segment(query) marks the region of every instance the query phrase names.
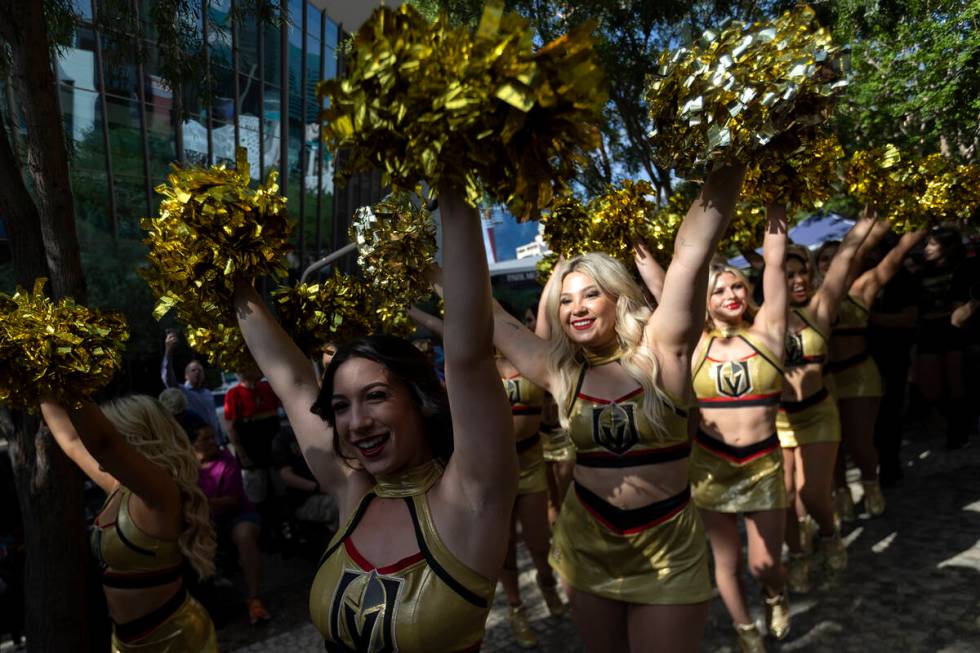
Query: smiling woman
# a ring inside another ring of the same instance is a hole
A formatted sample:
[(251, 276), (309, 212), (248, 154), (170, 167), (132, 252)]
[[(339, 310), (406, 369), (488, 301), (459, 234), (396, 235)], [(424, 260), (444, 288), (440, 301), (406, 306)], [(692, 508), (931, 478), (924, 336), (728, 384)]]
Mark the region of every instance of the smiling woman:
[(282, 401), (308, 465), (321, 487), (338, 497), (342, 526), (324, 554), (310, 593), (310, 613), (329, 651), (478, 651), (498, 573), (504, 561), (517, 482), (517, 464), (510, 410), (493, 359), (489, 278), (478, 216), (455, 191), (440, 195), (444, 255), (445, 337), (447, 384), (445, 391), (427, 359), (407, 341), (387, 335), (368, 336), (339, 346), (324, 374), (321, 387), (309, 361), (274, 320), (253, 288), (242, 285), (236, 290), (235, 303), (240, 326), (251, 353)]
[(545, 314), (551, 339), (540, 338), (499, 307), (495, 307), (495, 345), (523, 376), (554, 395), (563, 427), (568, 429), (577, 450), (573, 487), (567, 492), (556, 527), (549, 559), (569, 594), (573, 617), (589, 652), (646, 651), (655, 640), (659, 651), (698, 651), (711, 593), (704, 536), (690, 497), (687, 462), (689, 450), (687, 408), (690, 397), (690, 359), (704, 320), (708, 262), (732, 212), (744, 172), (737, 166), (713, 171), (677, 233), (673, 260), (667, 271), (656, 311), (651, 308), (624, 265), (609, 256), (593, 251), (558, 265), (545, 290)]

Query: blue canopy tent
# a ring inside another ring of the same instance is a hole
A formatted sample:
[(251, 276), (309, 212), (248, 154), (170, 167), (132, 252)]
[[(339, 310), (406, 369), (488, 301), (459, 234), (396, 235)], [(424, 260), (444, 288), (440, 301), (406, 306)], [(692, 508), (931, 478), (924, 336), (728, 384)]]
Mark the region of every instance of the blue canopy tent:
[[(791, 242), (810, 248), (814, 247), (827, 240), (841, 240), (853, 225), (855, 221), (836, 214), (817, 214), (804, 219), (788, 231)], [(738, 256), (729, 260), (729, 264), (740, 269), (750, 266), (744, 257)], [(761, 252), (761, 248), (757, 251)]]

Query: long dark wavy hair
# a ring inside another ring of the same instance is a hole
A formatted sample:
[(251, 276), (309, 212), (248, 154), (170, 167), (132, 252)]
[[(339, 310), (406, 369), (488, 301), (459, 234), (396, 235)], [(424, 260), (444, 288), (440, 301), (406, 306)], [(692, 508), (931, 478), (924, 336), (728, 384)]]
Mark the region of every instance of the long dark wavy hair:
[[(353, 358), (362, 358), (371, 360), (385, 367), (394, 379), (403, 383), (408, 390), (412, 400), (422, 414), (426, 430), (425, 437), (436, 457), (445, 465), (453, 453), (453, 432), (447, 394), (436, 373), (425, 356), (407, 340), (389, 335), (374, 335), (358, 338), (340, 346), (324, 372), (320, 393), (310, 410), (326, 421), (331, 427), (335, 427), (336, 421), (331, 402), (333, 391), (335, 373), (341, 364)], [(334, 452), (349, 463), (355, 458), (342, 453), (339, 437), (335, 429), (333, 439)]]

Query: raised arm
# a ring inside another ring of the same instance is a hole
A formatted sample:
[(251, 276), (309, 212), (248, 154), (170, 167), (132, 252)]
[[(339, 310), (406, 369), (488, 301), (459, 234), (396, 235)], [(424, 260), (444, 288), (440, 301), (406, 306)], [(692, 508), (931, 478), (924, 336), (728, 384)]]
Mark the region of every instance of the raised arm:
[[(876, 266), (865, 272), (852, 284), (850, 292), (858, 297), (866, 306), (870, 306), (880, 289), (891, 280), (900, 269), (906, 256), (927, 234), (929, 230), (919, 230), (904, 234), (899, 241), (883, 258)], [(887, 221), (883, 221), (887, 225)]]
[(752, 268), (758, 271), (764, 271), (765, 261), (764, 257), (754, 250), (747, 248), (739, 248), (739, 252)]
[(179, 512), (181, 501), (179, 488), (168, 471), (150, 460), (126, 443), (122, 435), (94, 403), (86, 401), (79, 410), (68, 410), (53, 401), (42, 401), (41, 408), (44, 419), (59, 445), (72, 460), (94, 481), (103, 489), (110, 492), (120, 483), (138, 496), (149, 508), (162, 512)]
[(276, 321), (254, 288), (249, 284), (242, 283), (235, 289), (234, 304), (239, 326), (251, 354), (276, 393), (281, 399), (305, 460), (321, 486), (340, 496), (340, 505), (346, 500), (346, 482), (352, 471), (337, 458), (332, 447), (333, 432), (329, 425), (310, 410), (319, 393), (319, 384), (312, 364)]
[(407, 314), (410, 319), (420, 326), (437, 335), (443, 338), (444, 332), (444, 324), (443, 320), (420, 309), (412, 304), (407, 310)]
[(548, 318), (547, 310), (548, 302), (548, 297), (554, 285), (557, 281), (556, 271), (560, 268), (564, 260), (564, 256), (559, 256), (556, 263), (543, 288), (538, 303), (534, 334), (539, 338), (546, 341), (550, 339), (551, 335), (551, 328)]
[(445, 353), (446, 383), (453, 423), (454, 451), (445, 475), (451, 486), (462, 490), (463, 497), (471, 507), (483, 507), (489, 502), (496, 508), (507, 504), (509, 511), (516, 490), (517, 466), (511, 414), (495, 363), (493, 348), (493, 319), (490, 281), (478, 214), (457, 191), (444, 191), (440, 196), (443, 245), (443, 288), (445, 307), (443, 346)]
[(831, 262), (823, 282), (810, 301), (809, 307), (822, 331), (828, 332), (836, 316), (840, 304), (849, 288), (852, 271), (860, 247), (873, 228), (876, 222), (874, 217), (866, 215), (859, 219), (846, 235)]
[(785, 274), (785, 260), (787, 245), (787, 214), (785, 205), (768, 205), (766, 209), (767, 223), (763, 243), (763, 258), (764, 262), (762, 282), (765, 300), (755, 325), (763, 327), (769, 336), (780, 348), (776, 351), (781, 351), (786, 329), (788, 302), (788, 295)]
[(655, 302), (659, 305), (661, 300), (666, 272), (651, 254), (646, 246), (644, 242), (636, 241), (634, 244), (634, 261), (640, 276), (646, 287), (649, 291)]
[(41, 407), (44, 420), (53, 437), (62, 450), (82, 471), (89, 478), (107, 493), (111, 493), (118, 485), (118, 481), (110, 474), (101, 468), (99, 463), (92, 455), (85, 446), (69, 417), (67, 411), (59, 404), (52, 402), (42, 402)]
[(673, 358), (685, 368), (687, 358), (697, 343), (703, 328), (706, 299), (708, 264), (731, 217), (744, 174), (744, 166), (727, 166), (711, 173), (682, 223), (675, 239), (674, 254), (665, 276), (661, 301), (646, 327), (645, 342), (659, 353), (664, 364), (667, 358)]

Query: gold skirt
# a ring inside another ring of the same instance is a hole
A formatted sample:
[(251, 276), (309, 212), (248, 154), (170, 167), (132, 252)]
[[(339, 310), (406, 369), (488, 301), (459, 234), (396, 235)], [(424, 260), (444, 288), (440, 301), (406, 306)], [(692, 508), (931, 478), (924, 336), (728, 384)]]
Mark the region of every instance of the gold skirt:
[(559, 428), (549, 431), (543, 428), (540, 433), (543, 445), (543, 456), (545, 461), (550, 462), (574, 462), (576, 458), (576, 451), (571, 439), (567, 431), (563, 429)]
[(782, 452), (776, 435), (762, 442), (746, 447), (733, 447), (700, 432), (696, 435), (690, 461), (690, 476), (694, 502), (700, 508), (722, 513), (745, 513), (787, 508), (788, 504), (784, 480)]
[[(627, 603), (668, 605), (700, 603), (712, 597), (708, 566), (706, 541), (699, 515), (689, 499), (689, 490), (675, 497), (635, 510), (619, 510), (575, 482), (566, 495), (553, 535), (549, 563), (576, 590)], [(654, 517), (646, 524), (636, 523)]]
[(822, 442), (839, 442), (841, 438), (840, 420), (837, 405), (825, 388), (801, 402), (782, 402), (776, 417), (776, 427), (781, 446), (785, 448), (793, 448), (804, 445)]
[(883, 396), (883, 383), (877, 365), (869, 355), (865, 354), (863, 359), (837, 370), (830, 371), (826, 378), (828, 386), (835, 399), (874, 398)]
[[(539, 437), (535, 435), (522, 442), (518, 442), (518, 456), (519, 470), (518, 495), (524, 495), (547, 491), (547, 479), (542, 444)], [(522, 449), (524, 442), (530, 443)]]
[[(118, 626), (114, 627), (111, 644), (111, 653), (217, 653), (218, 649), (215, 629), (209, 614), (201, 604), (188, 594), (178, 608), (161, 623), (142, 635), (122, 641), (118, 635)], [(125, 624), (122, 628), (132, 628), (132, 624)]]

